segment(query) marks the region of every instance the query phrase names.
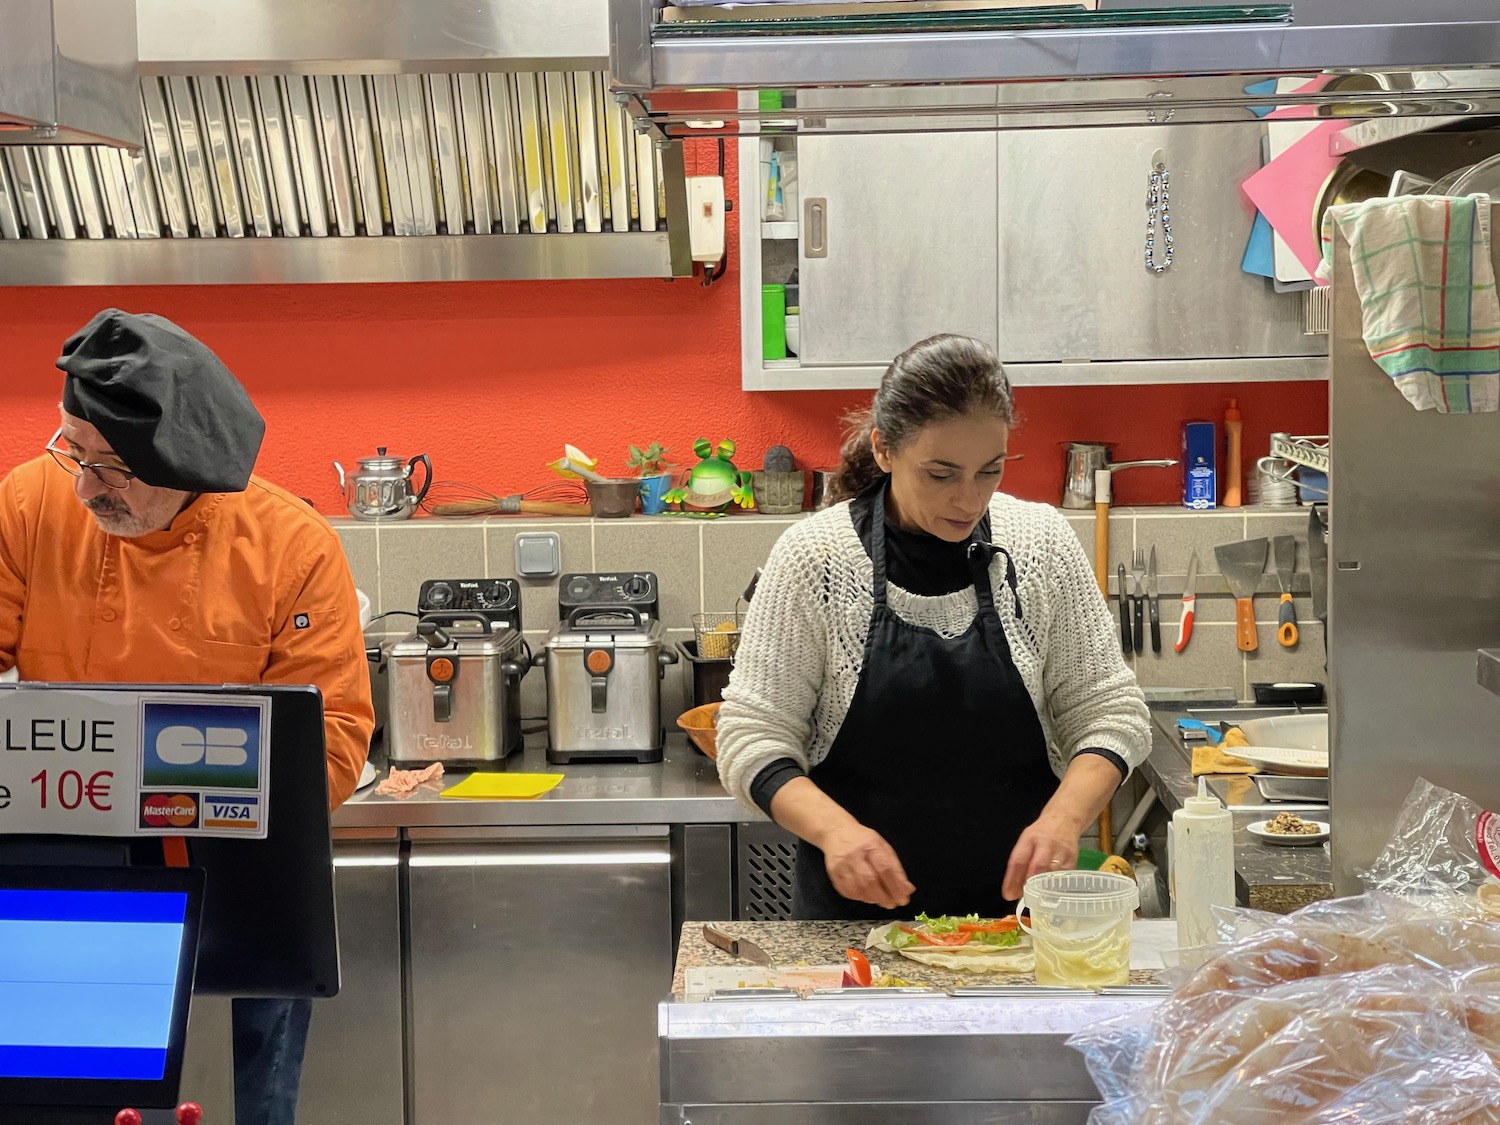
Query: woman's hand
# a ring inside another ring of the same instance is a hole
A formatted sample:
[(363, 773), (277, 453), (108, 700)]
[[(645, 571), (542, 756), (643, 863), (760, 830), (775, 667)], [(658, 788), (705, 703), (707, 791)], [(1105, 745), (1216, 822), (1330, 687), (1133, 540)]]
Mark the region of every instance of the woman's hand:
[(1035, 874), (1075, 867), (1077, 861), (1079, 833), (1071, 820), (1044, 812), (1038, 819), (1024, 830), (1012, 851), (1002, 884), (1002, 895), (1009, 900), (1016, 900), (1021, 896), (1026, 879)]
[(819, 844), (824, 853), (827, 873), (836, 891), (845, 898), (874, 904), (891, 911), (908, 904), (914, 890), (895, 851), (882, 836), (851, 819), (851, 823), (828, 832)]
[(824, 852), (826, 871), (835, 890), (847, 899), (875, 904), (891, 911), (908, 903), (914, 890), (893, 847), (878, 833), (862, 824), (806, 777), (795, 778), (783, 785), (771, 800), (771, 814), (777, 823)]
[[(1079, 836), (1109, 801), (1122, 781), (1119, 769), (1108, 759), (1096, 754), (1080, 754), (1075, 756), (1065, 772), (1058, 789), (1034, 823), (1024, 830), (1011, 854), (1002, 885), (1002, 894), (1006, 899), (1015, 900), (1022, 894), (1025, 880), (1034, 874), (1074, 867), (1077, 861)], [(1106, 851), (1113, 845), (1106, 840), (1102, 846)]]

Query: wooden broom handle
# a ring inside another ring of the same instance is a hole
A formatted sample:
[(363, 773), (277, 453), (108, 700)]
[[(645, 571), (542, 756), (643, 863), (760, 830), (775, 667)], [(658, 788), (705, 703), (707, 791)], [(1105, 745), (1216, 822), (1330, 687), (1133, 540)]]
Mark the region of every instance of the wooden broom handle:
[(1112, 500), (1112, 474), (1108, 469), (1095, 471), (1095, 534), (1094, 567), (1096, 579), (1102, 596), (1108, 601), (1109, 541), (1109, 510)]

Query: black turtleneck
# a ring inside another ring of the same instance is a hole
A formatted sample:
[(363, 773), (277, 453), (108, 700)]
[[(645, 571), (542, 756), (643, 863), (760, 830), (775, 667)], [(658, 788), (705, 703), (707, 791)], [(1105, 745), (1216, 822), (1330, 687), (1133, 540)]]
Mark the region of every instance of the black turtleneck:
[[(973, 576), (967, 553), (968, 541), (950, 542), (924, 532), (904, 529), (893, 523), (888, 514), (885, 523), (887, 577), (892, 584), (919, 596), (936, 597), (954, 593), (972, 586)], [(871, 551), (874, 493), (868, 492), (851, 501), (850, 512), (854, 527), (867, 554)]]

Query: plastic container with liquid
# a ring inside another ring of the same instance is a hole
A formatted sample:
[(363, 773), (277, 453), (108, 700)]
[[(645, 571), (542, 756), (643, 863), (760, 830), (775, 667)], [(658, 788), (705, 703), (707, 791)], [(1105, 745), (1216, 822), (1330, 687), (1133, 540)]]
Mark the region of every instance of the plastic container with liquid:
[(1216, 940), (1213, 907), (1235, 905), (1232, 814), (1214, 796), (1201, 794), (1189, 797), (1171, 818), (1172, 878), (1179, 949), (1189, 949), (1211, 944)]
[(1124, 876), (1096, 871), (1068, 870), (1035, 875), (1027, 880), (1017, 910), (1018, 917), (1029, 910), (1030, 920), (1021, 919), (1022, 929), (1031, 936), (1035, 957), (1035, 972), (1037, 984), (1096, 989), (1129, 983), (1131, 922), (1139, 901), (1139, 890), (1135, 881)]

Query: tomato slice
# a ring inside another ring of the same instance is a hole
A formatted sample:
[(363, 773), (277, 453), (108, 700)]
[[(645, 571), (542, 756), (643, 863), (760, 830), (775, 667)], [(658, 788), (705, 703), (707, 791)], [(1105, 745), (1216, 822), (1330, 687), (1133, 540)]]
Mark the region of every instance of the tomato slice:
[(937, 934), (930, 934), (919, 930), (914, 933), (918, 940), (929, 945), (947, 947), (953, 947), (965, 945), (973, 938), (972, 932), (961, 932)]
[(870, 963), (866, 956), (859, 950), (854, 948), (846, 948), (846, 955), (849, 966), (849, 974), (859, 987), (871, 987), (873, 980), (873, 971)]
[(979, 923), (959, 923), (958, 930), (962, 932), (973, 933), (1008, 933), (1019, 929), (1019, 923), (1015, 915), (1010, 917)]

